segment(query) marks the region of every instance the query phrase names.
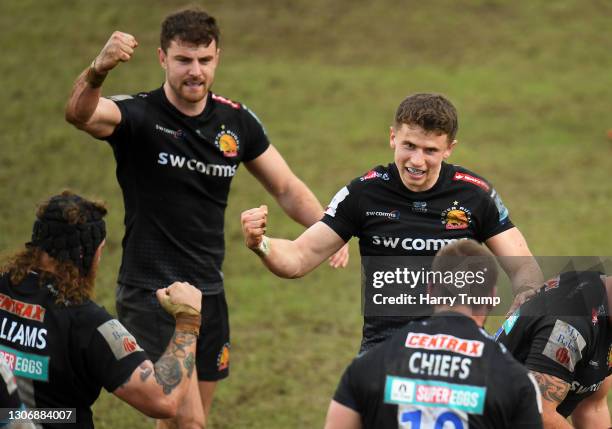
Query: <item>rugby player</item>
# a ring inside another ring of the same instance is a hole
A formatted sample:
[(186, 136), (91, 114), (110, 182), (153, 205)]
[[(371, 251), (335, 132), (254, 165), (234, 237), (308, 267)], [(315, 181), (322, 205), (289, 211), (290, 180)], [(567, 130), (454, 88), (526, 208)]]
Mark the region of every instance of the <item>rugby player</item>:
[[(190, 284), (177, 282), (157, 291), (157, 299), (175, 320), (174, 332), (162, 356), (153, 364), (131, 334), (103, 308), (91, 301), (96, 274), (105, 241), (105, 208), (102, 204), (89, 201), (67, 190), (45, 202), (38, 209), (31, 239), (24, 250), (11, 257), (0, 271), (0, 357), (15, 374), (21, 399), (28, 408), (77, 409), (73, 416), (76, 422), (69, 427), (93, 428), (91, 405), (96, 401), (102, 387), (145, 414), (157, 418), (169, 418), (175, 416), (191, 385), (197, 386), (196, 376), (192, 376), (195, 364), (196, 340), (200, 326), (201, 292)], [(65, 415), (55, 423), (46, 423), (44, 427), (66, 427), (69, 416)]]
[(612, 278), (596, 271), (569, 271), (547, 281), (534, 297), (523, 305), (505, 321), (495, 337), (504, 344), (512, 354), (534, 374), (542, 393), (544, 426), (548, 429), (560, 429), (573, 427), (566, 419), (570, 415), (575, 428), (608, 428), (612, 426), (607, 400), (607, 396), (612, 384), (612, 348)]
[[(479, 428), (513, 429), (542, 427), (539, 393), (534, 379), (503, 347), (493, 341), (482, 328), (489, 310), (486, 305), (471, 306), (462, 304), (450, 305), (435, 305), (433, 317), (411, 322), (391, 337), (354, 360), (344, 372), (327, 414), (326, 429), (395, 428), (433, 428), (452, 427), (456, 429)], [(453, 273), (466, 270), (484, 272), (484, 283), (470, 288), (473, 296), (495, 296), (497, 269), (494, 257), (481, 245), (472, 240), (463, 240), (449, 245), (439, 251), (432, 265), (432, 272)], [(438, 297), (453, 297), (461, 290), (453, 283), (442, 282), (429, 285), (429, 294)]]
[[(216, 382), (228, 376), (230, 361), (230, 330), (221, 268), (224, 256), (224, 214), (231, 182), (242, 161), (291, 218), (305, 226), (310, 226), (323, 217), (323, 209), (311, 191), (295, 176), (277, 150), (270, 144), (260, 120), (244, 105), (210, 91), (220, 56), (220, 33), (215, 19), (200, 9), (187, 9), (166, 17), (162, 24), (158, 54), (160, 64), (165, 73), (163, 86), (153, 91), (101, 98), (101, 86), (108, 73), (120, 63), (131, 59), (138, 45), (134, 35), (115, 31), (91, 65), (77, 78), (66, 108), (66, 119), (92, 136), (110, 142), (117, 164), (117, 178), (123, 193), (125, 209), (125, 231), (122, 262), (118, 280), (117, 309), (120, 319), (151, 357), (159, 357), (172, 333), (173, 322), (150, 298), (151, 292), (176, 279), (187, 281), (201, 289), (205, 296), (206, 335), (198, 339), (197, 368), (199, 391), (191, 392), (179, 411), (178, 422), (182, 428), (191, 425), (202, 426), (211, 406)], [(329, 260), (333, 267), (344, 267), (348, 261), (348, 248), (344, 247)]]
[[(390, 129), (389, 144), (394, 153), (394, 162), (386, 166), (378, 166), (344, 187), (334, 196), (322, 219), (293, 241), (269, 238), (264, 235), (267, 225), (267, 208), (263, 206), (243, 212), (241, 218), (243, 232), (247, 246), (256, 252), (270, 271), (282, 277), (291, 278), (304, 276), (355, 236), (359, 238), (361, 256), (432, 256), (444, 245), (462, 239), (472, 239), (485, 243), (496, 256), (504, 257), (500, 261), (513, 282), (516, 305), (526, 299), (543, 280), (539, 267), (532, 257), (524, 237), (511, 221), (508, 212), (499, 195), (489, 182), (469, 170), (445, 162), (457, 145), (456, 136), (458, 125), (455, 107), (445, 97), (435, 94), (415, 94), (403, 100), (397, 110), (394, 122)], [(361, 352), (381, 341), (408, 321), (408, 317), (381, 317), (368, 313), (366, 306)], [(430, 314), (431, 309), (423, 308), (421, 314)], [(415, 307), (410, 312), (418, 313)]]

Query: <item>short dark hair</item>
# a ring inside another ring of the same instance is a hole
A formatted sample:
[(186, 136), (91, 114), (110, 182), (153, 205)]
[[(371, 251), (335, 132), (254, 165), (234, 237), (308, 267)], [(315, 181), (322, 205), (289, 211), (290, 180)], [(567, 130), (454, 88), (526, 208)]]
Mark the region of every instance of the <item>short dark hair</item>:
[(400, 104), (396, 112), (394, 124), (397, 129), (403, 124), (420, 127), (427, 132), (432, 132), (440, 135), (446, 134), (450, 143), (455, 139), (458, 129), (458, 124), (457, 111), (451, 102), (446, 98), (439, 94), (425, 93), (418, 93), (406, 97)]
[(484, 246), (473, 240), (459, 240), (444, 247), (437, 253), (433, 261), (431, 270), (435, 273), (452, 273), (452, 278), (459, 278), (455, 275), (460, 272), (480, 273), (479, 277), (482, 281), (475, 281), (460, 288), (455, 283), (443, 280), (434, 282), (431, 286), (431, 294), (437, 296), (455, 296), (459, 293), (464, 293), (473, 297), (479, 297), (490, 296), (496, 284), (498, 276), (498, 270), (495, 257)]
[(218, 48), (219, 44), (220, 32), (215, 19), (204, 11), (198, 8), (191, 8), (178, 11), (166, 17), (162, 23), (160, 37), (160, 46), (165, 53), (172, 40), (177, 39), (183, 42), (199, 45), (209, 46), (214, 39)]

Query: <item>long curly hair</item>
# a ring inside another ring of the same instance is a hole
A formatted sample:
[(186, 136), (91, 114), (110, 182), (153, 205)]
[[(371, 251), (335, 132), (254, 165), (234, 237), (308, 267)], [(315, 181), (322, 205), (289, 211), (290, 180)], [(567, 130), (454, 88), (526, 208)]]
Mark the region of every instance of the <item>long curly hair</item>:
[[(63, 261), (52, 257), (39, 247), (33, 246), (26, 246), (26, 248), (9, 257), (0, 269), (0, 273), (8, 273), (12, 285), (19, 285), (31, 271), (39, 273), (39, 285), (43, 287), (50, 284), (52, 293), (54, 293), (56, 303), (65, 305), (82, 303), (87, 300), (93, 298), (97, 268), (97, 263), (92, 264), (91, 268), (87, 274), (82, 274), (78, 267), (70, 260)], [(37, 218), (42, 219), (52, 200), (56, 205), (59, 201), (63, 216), (67, 224), (79, 224), (86, 223), (92, 210), (101, 216), (105, 215), (107, 211), (104, 203), (85, 200), (70, 191), (64, 191), (59, 196), (55, 196), (39, 205), (37, 212)], [(48, 266), (50, 270), (44, 270), (42, 266)]]

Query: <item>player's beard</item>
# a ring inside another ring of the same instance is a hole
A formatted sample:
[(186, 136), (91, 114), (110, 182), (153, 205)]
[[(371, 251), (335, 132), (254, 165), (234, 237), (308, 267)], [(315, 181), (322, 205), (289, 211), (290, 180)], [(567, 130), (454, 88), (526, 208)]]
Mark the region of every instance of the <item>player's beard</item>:
[(174, 93), (176, 97), (186, 102), (195, 104), (200, 102), (207, 96), (208, 90), (207, 82), (203, 80), (200, 86), (196, 88), (198, 90), (191, 89), (188, 84), (189, 81), (181, 81), (178, 86), (170, 82), (170, 88)]

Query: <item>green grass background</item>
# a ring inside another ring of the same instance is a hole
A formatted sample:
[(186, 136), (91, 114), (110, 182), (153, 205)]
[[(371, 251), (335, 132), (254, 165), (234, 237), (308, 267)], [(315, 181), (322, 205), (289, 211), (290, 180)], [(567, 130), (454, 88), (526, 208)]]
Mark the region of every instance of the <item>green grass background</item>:
[[(610, 255), (612, 143), (605, 135), (611, 127), (612, 67), (610, 20), (612, 3), (604, 0), (510, 1), (492, 0), (377, 1), (263, 0), (256, 2), (231, 0), (199, 3), (220, 20), (222, 56), (214, 91), (247, 104), (263, 120), (272, 141), (325, 205), (342, 185), (374, 165), (391, 161), (387, 130), (397, 105), (405, 95), (419, 91), (443, 92), (455, 102), (460, 114), (459, 144), (452, 159), (492, 180), (536, 255)], [(132, 93), (160, 86), (164, 77), (156, 62), (159, 24), (165, 15), (185, 3), (174, 1), (3, 0), (0, 4), (2, 59), (0, 63), (0, 253), (13, 252), (29, 237), (35, 203), (66, 187), (108, 201), (108, 242), (98, 283), (97, 300), (113, 312), (115, 282), (121, 249), (123, 207), (109, 147), (70, 127), (63, 119), (63, 108), (75, 77), (92, 61), (114, 29), (132, 33), (141, 43), (132, 61), (114, 70), (104, 85), (104, 94)], [(242, 168), (233, 185), (226, 217), (227, 256), (224, 267), (232, 327), (232, 376), (218, 387), (210, 428), (309, 428), (322, 426), (328, 403), (342, 370), (357, 351), (361, 326), (357, 245), (352, 243), (350, 268), (338, 272), (323, 266), (303, 280), (289, 281), (273, 277), (243, 245), (239, 225), (240, 211), (265, 203), (270, 206), (270, 235), (295, 238), (303, 228), (291, 223), (259, 185)], [(153, 422), (104, 392), (94, 409), (97, 428), (150, 428)]]

